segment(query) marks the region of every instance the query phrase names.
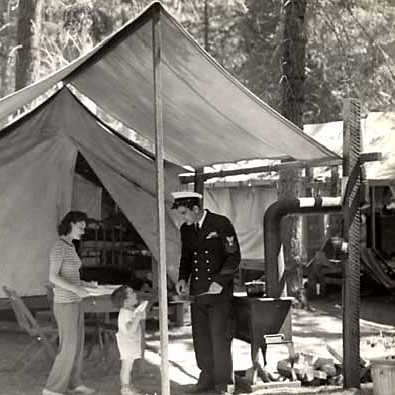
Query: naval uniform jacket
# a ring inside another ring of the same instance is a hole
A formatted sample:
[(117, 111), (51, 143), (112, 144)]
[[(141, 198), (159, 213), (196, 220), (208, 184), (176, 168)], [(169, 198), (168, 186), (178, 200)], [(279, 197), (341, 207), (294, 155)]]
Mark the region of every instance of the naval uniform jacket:
[[(235, 229), (227, 217), (213, 213), (206, 209), (207, 213), (201, 228), (197, 231), (194, 224), (188, 226), (185, 222), (181, 227), (181, 235), (182, 249), (180, 262), (179, 277), (187, 282), (190, 280), (190, 296), (196, 296), (196, 302), (208, 304), (213, 303), (219, 303), (230, 300), (233, 295), (233, 281), (234, 275), (238, 268), (240, 261), (240, 249)], [(209, 287), (212, 282), (216, 282), (223, 287), (222, 293), (213, 295), (198, 295), (208, 291)]]

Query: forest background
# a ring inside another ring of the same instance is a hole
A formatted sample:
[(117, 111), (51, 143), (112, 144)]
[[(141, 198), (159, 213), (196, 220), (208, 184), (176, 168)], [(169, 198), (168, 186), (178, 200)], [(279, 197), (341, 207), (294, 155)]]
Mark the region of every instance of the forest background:
[[(316, 123), (340, 120), (342, 111), (342, 99), (346, 97), (360, 98), (365, 111), (392, 111), (394, 107), (395, 73), (395, 2), (391, 0), (306, 0), (304, 32), (306, 40), (305, 62), (303, 123)], [(150, 0), (0, 0), (0, 97), (5, 96), (50, 74), (89, 50), (100, 41), (129, 20), (135, 17), (149, 4)], [(283, 39), (284, 8), (287, 1), (276, 0), (162, 0), (166, 7), (210, 54), (233, 75), (264, 101), (281, 112), (282, 49)]]

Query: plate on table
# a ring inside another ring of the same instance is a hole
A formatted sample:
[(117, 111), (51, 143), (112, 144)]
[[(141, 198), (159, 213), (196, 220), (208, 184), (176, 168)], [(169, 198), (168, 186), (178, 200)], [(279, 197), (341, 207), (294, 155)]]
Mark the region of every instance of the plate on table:
[(86, 290), (89, 294), (89, 296), (99, 296), (110, 295), (113, 291), (113, 290), (108, 288), (101, 285), (97, 286), (99, 287), (93, 288), (89, 287), (85, 287)]
[(134, 313), (138, 313), (143, 312), (146, 308), (149, 302), (150, 301), (144, 300), (146, 301), (142, 301), (134, 310)]
[(107, 288), (108, 289), (114, 290), (122, 286), (121, 284), (117, 285), (111, 284), (104, 284), (103, 286)]

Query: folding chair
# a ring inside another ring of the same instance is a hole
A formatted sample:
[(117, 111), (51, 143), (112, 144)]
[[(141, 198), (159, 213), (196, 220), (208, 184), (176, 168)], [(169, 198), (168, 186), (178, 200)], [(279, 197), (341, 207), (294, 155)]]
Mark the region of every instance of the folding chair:
[[(18, 324), (22, 330), (28, 333), (33, 339), (25, 348), (16, 360), (13, 366), (8, 370), (15, 371), (20, 363), (22, 363), (21, 369), (28, 366), (41, 352), (44, 349), (49, 360), (53, 360), (56, 355), (56, 349), (53, 345), (59, 336), (56, 328), (52, 326), (40, 326), (21, 298), (18, 295), (15, 290), (3, 286), (3, 289), (9, 300), (14, 311)], [(39, 345), (38, 350), (33, 350), (37, 345)]]

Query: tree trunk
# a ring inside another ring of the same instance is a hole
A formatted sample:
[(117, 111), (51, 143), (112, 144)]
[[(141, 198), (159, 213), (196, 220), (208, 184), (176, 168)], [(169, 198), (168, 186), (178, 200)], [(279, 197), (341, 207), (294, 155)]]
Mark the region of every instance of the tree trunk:
[(208, 0), (205, 0), (204, 3), (204, 24), (203, 22), (204, 30), (204, 47), (207, 52), (210, 52), (209, 37), (209, 7)]
[(41, 31), (42, 7), (43, 0), (19, 0), (19, 4), (17, 28), (17, 43), (20, 47), (16, 60), (15, 69), (15, 89), (18, 90), (29, 85), (35, 81), (40, 61), (40, 51), (39, 46)]
[(0, 38), (1, 42), (0, 49), (0, 97), (6, 96), (9, 92), (10, 79), (9, 72), (8, 64), (9, 64), (8, 58), (10, 50), (14, 43), (13, 21), (12, 21), (9, 10), (10, 6), (7, 1), (0, 1)]
[[(306, 43), (305, 26), (306, 0), (284, 0), (284, 31), (282, 47), (282, 67), (281, 90), (282, 99), (281, 106), (281, 111), (284, 116), (301, 128), (303, 128), (303, 119), (305, 67), (305, 47)], [(301, 300), (303, 295), (303, 277), (301, 261), (305, 258), (303, 243), (302, 221), (300, 217), (293, 216), (284, 218), (282, 226), (286, 277), (287, 281), (287, 292)], [(280, 171), (279, 198), (292, 198), (304, 196), (304, 189), (301, 170), (290, 170)]]

